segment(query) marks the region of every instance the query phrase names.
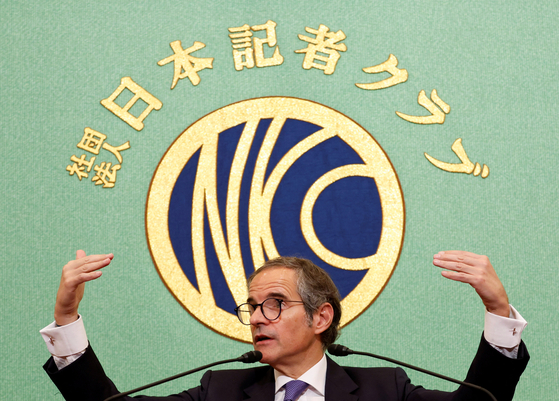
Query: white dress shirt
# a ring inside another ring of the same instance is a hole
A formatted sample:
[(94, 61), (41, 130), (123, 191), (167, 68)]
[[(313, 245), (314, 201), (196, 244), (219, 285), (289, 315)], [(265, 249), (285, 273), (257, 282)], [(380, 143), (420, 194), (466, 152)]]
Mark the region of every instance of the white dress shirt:
[[(298, 401), (322, 401), (324, 400), (327, 363), (326, 357), (324, 354), (321, 360), (297, 379), (306, 382), (310, 386), (299, 396)], [(276, 370), (274, 370), (275, 380), (275, 401), (284, 401), (285, 389), (283, 387), (288, 381), (296, 380), (284, 375), (283, 375)]]

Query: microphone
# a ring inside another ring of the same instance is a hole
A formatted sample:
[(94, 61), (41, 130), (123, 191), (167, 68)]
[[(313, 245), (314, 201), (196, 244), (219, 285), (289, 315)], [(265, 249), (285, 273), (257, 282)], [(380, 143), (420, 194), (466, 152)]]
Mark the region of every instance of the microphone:
[(328, 347), (328, 351), (331, 355), (338, 356), (346, 356), (351, 354), (368, 356), (390, 362), (411, 369), (448, 381), (461, 385), (479, 390), (486, 393), (493, 401), (497, 401), (493, 394), (483, 387), (470, 383), (455, 379), (433, 372), (393, 359), (375, 354), (352, 350), (340, 344), (333, 344)]
[(176, 379), (217, 365), (229, 363), (234, 362), (253, 363), (261, 360), (263, 354), (259, 351), (250, 351), (236, 358), (230, 359), (214, 362), (204, 366), (188, 371), (151, 383), (128, 391), (119, 393), (109, 397), (103, 401), (108, 401), (115, 400), (133, 393), (153, 387)]
[(235, 360), (241, 362), (246, 363), (252, 363), (260, 361), (262, 358), (262, 352), (253, 350), (242, 355)]

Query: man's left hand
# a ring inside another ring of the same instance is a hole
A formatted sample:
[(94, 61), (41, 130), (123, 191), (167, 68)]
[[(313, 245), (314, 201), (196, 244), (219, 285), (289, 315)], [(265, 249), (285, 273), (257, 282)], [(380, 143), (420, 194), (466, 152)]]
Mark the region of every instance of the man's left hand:
[(482, 300), (487, 310), (491, 313), (509, 318), (510, 310), (508, 297), (504, 288), (487, 256), (479, 255), (470, 252), (462, 251), (444, 251), (434, 255), (433, 264), (446, 270), (441, 273), (445, 278), (470, 284), (476, 291)]

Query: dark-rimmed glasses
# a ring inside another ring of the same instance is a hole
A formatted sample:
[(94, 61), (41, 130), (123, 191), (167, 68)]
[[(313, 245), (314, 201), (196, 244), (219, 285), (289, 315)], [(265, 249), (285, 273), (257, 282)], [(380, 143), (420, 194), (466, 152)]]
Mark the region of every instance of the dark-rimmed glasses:
[(236, 307), (235, 311), (240, 322), (245, 325), (250, 325), (250, 318), (259, 306), (263, 316), (268, 320), (273, 321), (278, 319), (281, 314), (282, 308), (282, 304), (289, 302), (304, 304), (304, 301), (294, 301), (275, 298), (269, 298), (258, 304), (244, 303)]

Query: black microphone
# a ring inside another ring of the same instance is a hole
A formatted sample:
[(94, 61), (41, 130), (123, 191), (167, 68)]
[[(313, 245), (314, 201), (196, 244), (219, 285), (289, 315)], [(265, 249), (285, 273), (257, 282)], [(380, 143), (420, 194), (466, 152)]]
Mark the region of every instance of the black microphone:
[(235, 361), (237, 361), (245, 363), (252, 363), (260, 361), (262, 358), (262, 352), (253, 350), (244, 354), (237, 358), (236, 359)]
[(349, 348), (339, 344), (333, 344), (328, 347), (328, 351), (331, 355), (338, 356), (346, 356), (351, 354), (362, 355), (384, 360), (399, 365), (445, 380), (461, 385), (479, 390), (485, 392), (493, 401), (497, 401), (493, 394), (483, 387), (470, 383), (455, 379), (433, 372), (402, 362), (386, 357), (370, 353), (351, 350)]
[(263, 354), (259, 351), (251, 351), (244, 354), (237, 358), (219, 361), (185, 372), (139, 387), (132, 390), (116, 394), (105, 399), (104, 401), (109, 401), (114, 400), (145, 389), (153, 387), (196, 372), (218, 365), (223, 364), (234, 362), (253, 363), (261, 360)]

